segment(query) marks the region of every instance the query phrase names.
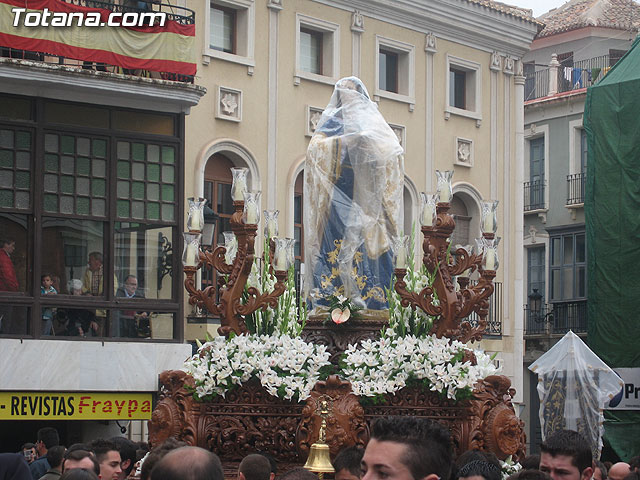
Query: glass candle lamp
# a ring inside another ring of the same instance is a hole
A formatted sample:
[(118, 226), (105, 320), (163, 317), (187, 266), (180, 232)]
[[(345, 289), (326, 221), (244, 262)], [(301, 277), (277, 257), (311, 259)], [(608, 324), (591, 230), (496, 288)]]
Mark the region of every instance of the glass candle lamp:
[(498, 245), (500, 241), (500, 236), (492, 239), (484, 239), (483, 257), (482, 262), (483, 269), (489, 271), (493, 271), (497, 270), (499, 266), (498, 253)]
[(498, 201), (490, 201), (482, 203), (481, 224), (482, 232), (485, 233), (495, 234), (497, 227), (497, 209)]
[(290, 264), (290, 257), (288, 252), (291, 239), (285, 238), (275, 238), (274, 269), (277, 271), (288, 271)]
[(438, 202), (445, 203), (450, 203), (452, 196), (452, 189), (451, 180), (454, 172), (452, 170), (442, 171), (436, 170), (437, 184), (437, 191), (439, 198)]
[(264, 233), (267, 239), (270, 239), (278, 236), (278, 222), (279, 210), (264, 210)]
[(409, 236), (405, 235), (405, 236), (394, 237), (393, 242), (394, 260), (395, 268), (400, 269), (407, 269), (407, 261), (409, 249)]
[(244, 203), (243, 220), (245, 224), (250, 225), (256, 225), (260, 222), (260, 217), (259, 200), (261, 192), (257, 191), (255, 192), (244, 192)]
[(188, 201), (187, 228), (190, 231), (194, 231), (201, 232), (204, 227), (204, 207), (206, 203), (206, 199), (197, 197), (192, 197), (187, 199)]
[(421, 215), (420, 221), (422, 226), (432, 226), (435, 222), (437, 215), (436, 210), (436, 206), (438, 199), (438, 194), (429, 194), (421, 191), (422, 206)]
[(235, 167), (231, 169), (233, 180), (231, 192), (233, 201), (240, 201), (244, 200), (244, 193), (248, 191), (247, 182), (248, 168), (235, 168)]
[(184, 241), (184, 247), (182, 259), (183, 265), (185, 267), (197, 267), (199, 262), (199, 258), (201, 235), (200, 233), (185, 232), (183, 233)]

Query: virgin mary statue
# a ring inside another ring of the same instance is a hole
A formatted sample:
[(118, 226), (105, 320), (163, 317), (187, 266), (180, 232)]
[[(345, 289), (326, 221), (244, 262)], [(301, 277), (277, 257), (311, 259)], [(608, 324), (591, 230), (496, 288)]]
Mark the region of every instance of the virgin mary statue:
[(348, 77), (337, 81), (330, 101), (322, 114), (308, 148), (304, 170), (305, 254), (304, 292), (310, 309), (329, 304), (326, 297), (343, 295), (366, 309), (379, 310), (387, 307), (385, 291), (390, 285), (393, 272), (392, 238), (401, 234), (403, 205), (403, 151), (396, 136), (370, 98), (364, 85), (357, 77)]

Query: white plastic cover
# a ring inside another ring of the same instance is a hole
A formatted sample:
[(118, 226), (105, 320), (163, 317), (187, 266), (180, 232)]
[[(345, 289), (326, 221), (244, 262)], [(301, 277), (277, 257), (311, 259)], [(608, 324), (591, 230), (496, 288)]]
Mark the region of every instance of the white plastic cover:
[(304, 291), (310, 308), (325, 304), (327, 296), (343, 294), (362, 306), (373, 309), (381, 309), (387, 306), (384, 289), (389, 287), (393, 270), (393, 256), (391, 250), (391, 239), (402, 232), (404, 174), (402, 154), (403, 150), (395, 134), (371, 100), (363, 83), (357, 77), (348, 77), (337, 81), (331, 99), (321, 117), (308, 147), (305, 168), (304, 202), (305, 222), (305, 268)]
[(609, 367), (573, 332), (569, 331), (563, 338), (528, 368), (539, 376), (537, 388), (540, 400), (540, 419), (543, 439), (559, 429), (571, 429), (579, 432), (589, 441), (595, 458), (599, 458), (602, 445), (603, 423), (603, 410), (605, 403), (623, 388), (624, 384), (615, 372)]

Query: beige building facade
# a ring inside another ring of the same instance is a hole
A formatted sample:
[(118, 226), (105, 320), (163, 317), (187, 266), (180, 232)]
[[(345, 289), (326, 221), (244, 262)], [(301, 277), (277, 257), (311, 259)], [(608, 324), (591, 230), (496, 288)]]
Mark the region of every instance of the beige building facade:
[[(454, 170), (452, 207), (458, 221), (454, 242), (471, 245), (480, 234), (480, 208), (482, 200), (499, 200), (500, 265), (496, 279), (500, 291), (492, 307), (492, 335), (486, 335), (481, 347), (495, 353), (518, 393), (515, 400), (520, 401), (522, 393), (523, 297), (523, 190), (524, 80), (521, 61), (539, 27), (529, 12), (488, 1), (457, 0), (420, 1), (306, 0), (215, 0), (192, 2), (197, 21), (198, 74), (195, 82), (209, 91), (185, 120), (185, 196), (206, 196), (220, 217), (217, 236), (222, 232), (229, 205), (230, 166), (249, 167), (252, 189), (262, 191), (261, 209), (279, 209), (280, 234), (304, 241), (301, 234), (304, 221), (301, 199), (305, 152), (319, 116), (328, 102), (337, 79), (352, 75), (360, 77), (405, 150), (405, 231), (418, 219), (420, 191), (435, 191), (435, 170)], [(185, 339), (204, 338), (204, 330), (215, 331), (215, 325), (186, 323)], [(303, 247), (295, 249), (299, 263), (304, 264)]]

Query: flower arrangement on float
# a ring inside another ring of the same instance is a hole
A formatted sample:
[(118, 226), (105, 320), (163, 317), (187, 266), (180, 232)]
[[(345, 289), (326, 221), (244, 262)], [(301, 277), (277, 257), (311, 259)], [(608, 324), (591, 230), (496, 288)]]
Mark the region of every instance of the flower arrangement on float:
[[(307, 319), (306, 307), (297, 300), (293, 269), (289, 269), (285, 293), (278, 298), (277, 307), (257, 311), (244, 319), (249, 333), (245, 335), (232, 335), (228, 338), (218, 337), (209, 340), (199, 348), (198, 353), (185, 362), (184, 370), (194, 378), (195, 388), (193, 392), (196, 401), (207, 401), (236, 388), (253, 377), (257, 378), (268, 393), (286, 400), (301, 401), (307, 398), (316, 382), (327, 376), (326, 370), (330, 368), (329, 355), (325, 346), (305, 342), (300, 336)], [(254, 261), (246, 288), (254, 287), (260, 292), (272, 290), (276, 281), (268, 266), (268, 244), (265, 244), (265, 260), (261, 267)]]
[[(368, 340), (348, 347), (341, 362), (342, 375), (351, 382), (354, 393), (366, 397), (373, 397), (375, 401), (385, 394), (392, 394), (407, 386), (421, 386), (453, 400), (462, 400), (471, 397), (474, 386), (480, 380), (497, 372), (490, 356), (479, 350), (472, 350), (464, 343), (429, 335), (434, 319), (421, 310), (402, 306), (399, 296), (392, 286), (387, 290), (389, 309), (389, 324), (377, 341)], [(414, 269), (413, 245), (409, 246), (406, 280), (409, 291), (417, 292), (433, 284), (434, 278), (422, 264), (420, 269)], [(467, 358), (470, 349), (476, 358), (475, 366)]]
[[(244, 318), (249, 334), (211, 339), (199, 348), (198, 353), (186, 361), (183, 369), (194, 378), (195, 386), (193, 393), (196, 400), (207, 401), (226, 394), (252, 378), (257, 378), (269, 394), (294, 402), (306, 400), (317, 381), (326, 379), (329, 374), (334, 373), (351, 382), (354, 394), (378, 402), (383, 394), (392, 394), (407, 386), (421, 386), (455, 401), (471, 398), (474, 385), (480, 380), (498, 372), (490, 356), (479, 350), (469, 348), (466, 344), (429, 334), (434, 320), (421, 310), (403, 307), (393, 285), (387, 291), (389, 307), (389, 323), (378, 340), (368, 340), (349, 346), (341, 357), (338, 366), (330, 365), (330, 355), (325, 346), (305, 342), (300, 336), (307, 319), (306, 306), (298, 301), (292, 267), (288, 273), (285, 293), (278, 298), (277, 308), (260, 310)], [(271, 290), (276, 281), (268, 267), (269, 263), (266, 255), (260, 266), (255, 261), (246, 287), (255, 287), (260, 292)], [(338, 325), (348, 321), (358, 309), (349, 298), (336, 296), (330, 299), (329, 320)], [(414, 269), (413, 254), (409, 253), (406, 281), (412, 292), (433, 284), (434, 277), (427, 272), (425, 267)], [(468, 359), (470, 350), (476, 358), (475, 366)]]

